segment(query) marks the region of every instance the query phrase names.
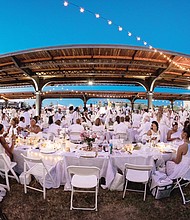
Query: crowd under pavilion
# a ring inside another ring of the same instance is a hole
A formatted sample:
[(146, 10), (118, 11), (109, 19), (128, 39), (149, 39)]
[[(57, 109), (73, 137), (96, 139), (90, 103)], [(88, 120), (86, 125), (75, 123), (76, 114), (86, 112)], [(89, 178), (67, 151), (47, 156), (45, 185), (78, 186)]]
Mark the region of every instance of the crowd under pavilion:
[[(153, 50), (142, 47), (138, 47), (119, 45), (69, 45), (65, 46), (50, 47), (23, 51), (1, 55), (0, 58), (0, 80), (1, 78), (0, 88), (22, 86), (33, 86), (36, 92), (21, 92), (1, 93), (1, 98), (5, 100), (23, 98), (36, 98), (36, 104), (37, 114), (39, 115), (41, 110), (42, 100), (46, 98), (79, 98), (83, 100), (85, 106), (87, 102), (90, 98), (110, 98), (129, 99), (133, 110), (135, 99), (148, 99), (148, 108), (152, 108), (152, 99), (169, 100), (173, 109), (174, 100), (189, 100), (190, 94), (180, 94), (158, 93), (153, 91), (158, 86), (169, 88), (182, 88), (187, 89), (190, 85), (190, 55), (183, 54), (169, 51), (159, 50)], [(128, 85), (133, 84), (137, 86), (142, 86), (146, 92), (139, 92), (133, 91), (129, 92), (119, 91), (57, 91), (45, 92), (44, 89), (46, 86), (59, 85), (86, 85), (90, 82), (98, 86), (115, 85)]]

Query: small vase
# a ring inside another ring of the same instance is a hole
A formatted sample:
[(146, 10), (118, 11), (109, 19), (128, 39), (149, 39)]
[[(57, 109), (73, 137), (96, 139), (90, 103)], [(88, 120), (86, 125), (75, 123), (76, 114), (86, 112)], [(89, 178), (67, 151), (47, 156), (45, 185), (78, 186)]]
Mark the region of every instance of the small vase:
[(92, 151), (92, 142), (88, 142), (87, 151)]

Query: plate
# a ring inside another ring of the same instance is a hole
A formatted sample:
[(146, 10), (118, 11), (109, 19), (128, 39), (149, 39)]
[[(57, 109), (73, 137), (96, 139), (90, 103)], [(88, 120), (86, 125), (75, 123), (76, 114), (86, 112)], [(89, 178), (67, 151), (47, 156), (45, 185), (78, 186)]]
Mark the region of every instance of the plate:
[(46, 154), (50, 154), (56, 152), (55, 150), (48, 150), (50, 151), (45, 150), (41, 149), (43, 150), (40, 150), (40, 152)]

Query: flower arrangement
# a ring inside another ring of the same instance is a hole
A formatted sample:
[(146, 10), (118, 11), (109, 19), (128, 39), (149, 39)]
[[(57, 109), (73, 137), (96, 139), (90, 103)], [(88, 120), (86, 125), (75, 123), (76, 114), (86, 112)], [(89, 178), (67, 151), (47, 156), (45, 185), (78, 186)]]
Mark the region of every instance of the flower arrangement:
[(82, 141), (87, 143), (88, 147), (86, 148), (89, 150), (91, 150), (92, 146), (92, 142), (94, 142), (96, 137), (98, 136), (94, 133), (90, 133), (85, 131), (86, 132), (81, 133), (81, 139)]

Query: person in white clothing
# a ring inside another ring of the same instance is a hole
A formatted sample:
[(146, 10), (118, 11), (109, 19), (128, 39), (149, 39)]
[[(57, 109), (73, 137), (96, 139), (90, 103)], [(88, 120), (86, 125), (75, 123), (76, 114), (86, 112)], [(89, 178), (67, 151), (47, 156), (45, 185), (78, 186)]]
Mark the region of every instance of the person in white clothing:
[(26, 126), (29, 126), (30, 124), (30, 115), (28, 111), (28, 108), (26, 108), (22, 116), (25, 118), (25, 122)]
[(57, 137), (60, 135), (61, 126), (59, 125), (61, 125), (61, 121), (60, 120), (56, 120), (55, 122), (50, 125), (48, 131), (48, 135), (52, 134)]
[(54, 121), (61, 120), (63, 115), (61, 110), (60, 107), (56, 113), (55, 113), (54, 117)]
[(7, 154), (9, 158), (12, 159), (13, 157), (13, 151), (15, 144), (16, 139), (16, 135), (13, 135), (11, 138), (11, 146), (9, 146), (5, 139), (4, 135), (3, 137), (4, 129), (4, 127), (1, 123), (0, 125), (0, 153), (6, 153), (6, 156)]
[(144, 142), (144, 141), (143, 137), (147, 136), (147, 133), (150, 128), (151, 123), (150, 122), (150, 117), (147, 115), (144, 119), (144, 120), (139, 129), (137, 130), (138, 134), (136, 135), (135, 136), (136, 141), (139, 142)]
[(190, 164), (190, 144), (189, 140), (190, 136), (190, 126), (188, 126), (182, 130), (181, 138), (183, 139), (183, 144), (181, 144), (178, 148), (176, 157), (166, 163), (166, 171), (168, 176), (172, 179), (176, 179), (181, 177), (185, 177), (184, 175), (186, 174), (189, 168)]
[(119, 138), (123, 139), (128, 140), (128, 135), (129, 137), (128, 132), (128, 128), (126, 124), (125, 123), (125, 119), (122, 115), (122, 117), (120, 117), (120, 123), (116, 125), (115, 124), (114, 130), (114, 134), (115, 138)]
[(71, 141), (72, 140), (77, 140), (75, 139), (81, 140), (80, 134), (83, 132), (84, 132), (84, 128), (81, 124), (81, 120), (78, 118), (77, 120), (76, 118), (76, 123), (69, 126), (68, 129), (68, 133)]

